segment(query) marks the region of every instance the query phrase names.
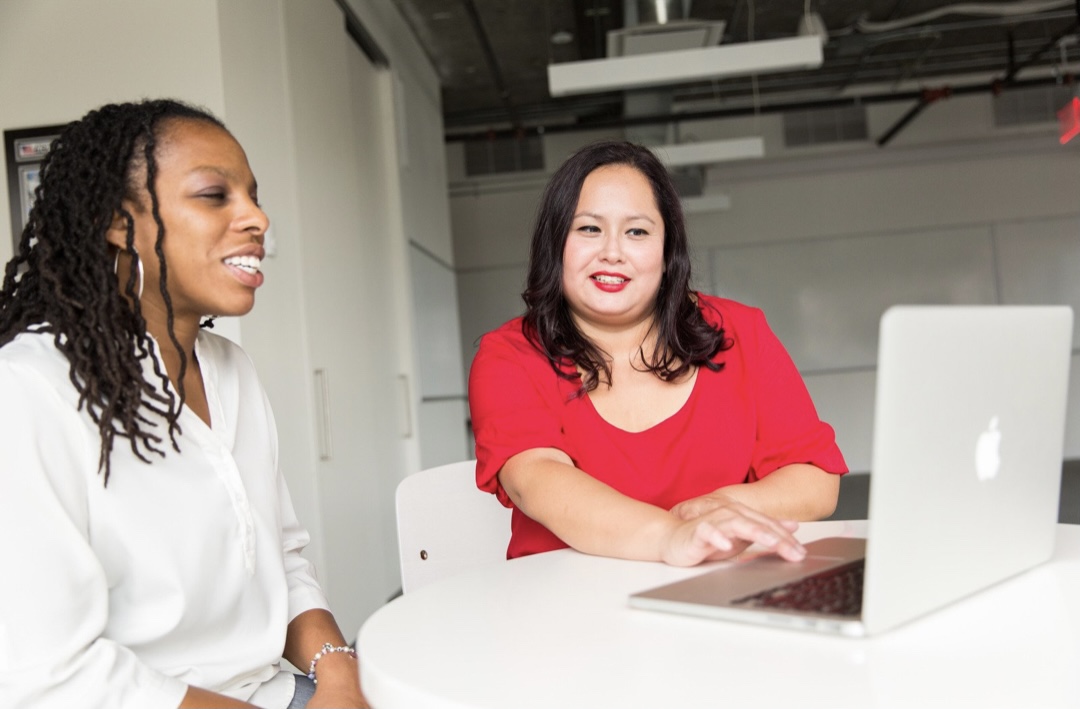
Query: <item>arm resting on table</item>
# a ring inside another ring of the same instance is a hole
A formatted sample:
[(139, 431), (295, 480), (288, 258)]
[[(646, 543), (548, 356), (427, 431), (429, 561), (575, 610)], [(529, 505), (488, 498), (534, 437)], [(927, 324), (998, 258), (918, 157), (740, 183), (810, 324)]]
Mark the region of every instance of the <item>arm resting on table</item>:
[(655, 560), (679, 566), (690, 566), (704, 561), (732, 557), (754, 541), (790, 560), (800, 560), (806, 552), (791, 534), (798, 525), (778, 521), (731, 500), (692, 520), (681, 520), (671, 513), (660, 508), (628, 497), (574, 467), (569, 456), (557, 449), (545, 448), (525, 451), (510, 458), (499, 473), (500, 482), (513, 502), (523, 513), (542, 524), (574, 549), (589, 554), (641, 560)]
[(821, 519), (832, 514), (836, 508), (840, 482), (840, 475), (829, 473), (815, 466), (806, 464), (793, 464), (779, 468), (765, 477), (755, 481), (723, 487), (706, 495), (687, 500), (673, 507), (671, 511), (681, 519), (694, 519), (733, 500), (768, 516), (801, 521), (809, 521)]

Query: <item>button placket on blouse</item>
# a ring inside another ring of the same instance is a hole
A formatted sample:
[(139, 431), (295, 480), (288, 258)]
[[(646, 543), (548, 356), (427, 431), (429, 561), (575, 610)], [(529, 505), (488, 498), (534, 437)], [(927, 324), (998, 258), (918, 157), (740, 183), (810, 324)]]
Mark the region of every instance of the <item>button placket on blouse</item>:
[[(230, 498), (239, 529), (245, 571), (251, 576), (255, 570), (255, 532), (253, 515), (249, 499), (238, 466), (226, 441), (232, 437), (228, 433), (228, 423), (219, 397), (218, 376), (212, 362), (199, 358), (202, 371), (206, 398), (211, 417), (212, 426), (199, 429), (208, 435), (205, 449), (219, 480), (225, 488)], [(196, 357), (200, 357), (198, 340), (195, 349)]]

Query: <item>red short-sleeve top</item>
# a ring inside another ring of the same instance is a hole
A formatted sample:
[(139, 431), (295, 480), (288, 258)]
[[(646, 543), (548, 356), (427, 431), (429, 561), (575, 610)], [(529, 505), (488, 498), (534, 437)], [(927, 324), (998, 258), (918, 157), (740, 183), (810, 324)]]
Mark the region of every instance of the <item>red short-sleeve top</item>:
[[(469, 376), (469, 401), (476, 446), (478, 487), (495, 494), (506, 507), (514, 506), (498, 481), (498, 473), (510, 457), (533, 448), (556, 448), (566, 453), (578, 468), (628, 496), (667, 509), (683, 501), (729, 485), (756, 480), (787, 464), (808, 463), (838, 475), (848, 471), (831, 427), (819, 419), (801, 376), (760, 310), (730, 300), (698, 294), (699, 307), (708, 322), (723, 329), (734, 345), (713, 358), (724, 367), (716, 372), (700, 367), (689, 399), (677, 413), (643, 432), (628, 432), (612, 425), (598, 415), (588, 396), (578, 396), (579, 380), (560, 377), (543, 354), (525, 338), (520, 317), (483, 336)], [(553, 534), (515, 508), (512, 515), (512, 538), (506, 555), (511, 558), (568, 546)]]

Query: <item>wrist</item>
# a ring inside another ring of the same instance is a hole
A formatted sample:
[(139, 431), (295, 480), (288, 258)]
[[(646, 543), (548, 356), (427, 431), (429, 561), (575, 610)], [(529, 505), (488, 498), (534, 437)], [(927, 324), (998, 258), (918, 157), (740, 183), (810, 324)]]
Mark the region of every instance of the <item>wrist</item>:
[(665, 518), (658, 521), (658, 531), (656, 541), (656, 553), (652, 560), (663, 562), (668, 564), (672, 563), (672, 555), (677, 545), (676, 538), (685, 521), (668, 511)]
[(321, 679), (327, 682), (333, 681), (335, 677), (351, 677), (357, 673), (357, 657), (354, 649), (346, 645), (336, 646), (330, 643), (325, 643), (314, 655), (309, 665), (307, 676), (318, 686)]

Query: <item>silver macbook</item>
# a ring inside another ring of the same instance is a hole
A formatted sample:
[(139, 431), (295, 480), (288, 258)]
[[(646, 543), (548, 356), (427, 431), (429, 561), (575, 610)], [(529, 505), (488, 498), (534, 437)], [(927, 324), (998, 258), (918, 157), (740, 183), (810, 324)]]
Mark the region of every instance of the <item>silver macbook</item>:
[(1052, 555), (1058, 511), (1073, 320), (1072, 309), (1062, 306), (894, 306), (881, 318), (867, 539), (829, 538), (809, 543), (807, 559), (792, 564), (770, 554), (724, 566), (692, 578), (634, 594), (629, 599), (633, 607), (858, 636), (878, 633), (927, 613), (1044, 562)]

